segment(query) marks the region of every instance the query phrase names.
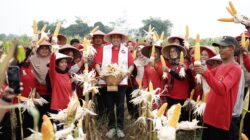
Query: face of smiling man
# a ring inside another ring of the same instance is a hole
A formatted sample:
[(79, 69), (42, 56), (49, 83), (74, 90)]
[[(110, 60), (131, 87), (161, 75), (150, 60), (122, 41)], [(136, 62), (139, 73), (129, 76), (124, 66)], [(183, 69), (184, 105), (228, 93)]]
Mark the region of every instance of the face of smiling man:
[(121, 43), (122, 39), (122, 36), (120, 35), (115, 35), (117, 34), (111, 36), (111, 43), (112, 43), (114, 47), (119, 47)]

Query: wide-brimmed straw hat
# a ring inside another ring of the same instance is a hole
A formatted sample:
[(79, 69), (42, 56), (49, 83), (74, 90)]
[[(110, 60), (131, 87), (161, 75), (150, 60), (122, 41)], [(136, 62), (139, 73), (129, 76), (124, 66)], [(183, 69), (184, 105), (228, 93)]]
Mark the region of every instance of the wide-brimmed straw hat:
[[(67, 55), (60, 53), (56, 53), (56, 61), (63, 59), (66, 59), (69, 64), (71, 62), (73, 58)], [(49, 67), (49, 63), (51, 62), (48, 62), (47, 66)]]
[(223, 63), (222, 62), (222, 60), (219, 54), (215, 56), (210, 58), (207, 60), (206, 59), (206, 64), (211, 65), (212, 65), (213, 62), (217, 62), (219, 64)]
[[(148, 58), (150, 58), (151, 54), (150, 54), (152, 47), (152, 45), (150, 45), (143, 47), (141, 50), (142, 55), (143, 55)], [(160, 49), (161, 51), (162, 47), (158, 45), (154, 45), (155, 47), (155, 49)]]
[(169, 44), (173, 44), (175, 39), (179, 39), (182, 46), (184, 45), (184, 39), (185, 41), (184, 37), (180, 36), (171, 36), (169, 37), (168, 38), (168, 42)]
[(114, 35), (121, 35), (122, 39), (122, 42), (127, 42), (128, 38), (124, 33), (117, 31), (113, 31), (104, 36), (104, 41), (107, 42), (111, 43), (111, 36)]
[(165, 58), (170, 59), (170, 53), (169, 55), (170, 49), (170, 48), (175, 47), (176, 48), (181, 52), (182, 51), (184, 55), (184, 58), (187, 54), (187, 53), (186, 49), (182, 46), (177, 44), (168, 44), (168, 45), (163, 47), (161, 51), (162, 54)]
[(74, 54), (74, 58), (79, 57), (81, 57), (81, 55), (80, 51), (76, 48), (68, 44), (67, 44), (63, 46), (59, 49), (60, 54), (61, 53), (67, 50), (72, 50)]
[(97, 31), (93, 33), (92, 37), (99, 36), (103, 36), (103, 38), (106, 34), (99, 30), (97, 30)]

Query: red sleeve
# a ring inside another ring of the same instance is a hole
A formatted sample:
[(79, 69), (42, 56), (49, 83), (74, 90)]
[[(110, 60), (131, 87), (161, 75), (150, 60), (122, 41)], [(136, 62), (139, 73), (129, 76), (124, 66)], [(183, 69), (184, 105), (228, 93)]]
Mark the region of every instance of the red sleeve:
[(130, 51), (128, 51), (128, 66), (134, 65), (134, 60)]
[(156, 64), (155, 70), (156, 70), (159, 75), (163, 75), (162, 65), (160, 61), (159, 60)]
[(97, 64), (101, 64), (102, 63), (103, 53), (103, 48), (99, 50), (96, 54), (94, 58), (94, 63)]
[(49, 69), (49, 73), (51, 85), (53, 86), (54, 81), (56, 73), (56, 68), (55, 70), (56, 65), (55, 67), (56, 63), (56, 55), (54, 53), (50, 56)]
[(243, 55), (243, 62), (245, 67), (248, 72), (250, 72), (250, 56), (248, 55)]
[(227, 94), (234, 85), (236, 83), (240, 80), (241, 74), (241, 70), (237, 68), (233, 67), (235, 68), (233, 68), (227, 72), (224, 79), (220, 80), (217, 79), (210, 70), (207, 70), (203, 75), (203, 76), (206, 80), (208, 84), (211, 88), (212, 89), (217, 93), (223, 96), (223, 95)]
[(145, 65), (144, 69), (144, 73), (143, 76), (142, 85), (144, 89), (148, 87), (149, 84), (148, 79), (147, 73), (146, 70), (147, 67)]

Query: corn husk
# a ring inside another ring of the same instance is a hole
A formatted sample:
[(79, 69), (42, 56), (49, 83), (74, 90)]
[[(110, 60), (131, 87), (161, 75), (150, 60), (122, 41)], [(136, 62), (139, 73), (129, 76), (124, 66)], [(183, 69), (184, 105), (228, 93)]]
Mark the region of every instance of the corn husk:
[(46, 32), (46, 29), (48, 24), (44, 24), (43, 29), (42, 27), (41, 32)]

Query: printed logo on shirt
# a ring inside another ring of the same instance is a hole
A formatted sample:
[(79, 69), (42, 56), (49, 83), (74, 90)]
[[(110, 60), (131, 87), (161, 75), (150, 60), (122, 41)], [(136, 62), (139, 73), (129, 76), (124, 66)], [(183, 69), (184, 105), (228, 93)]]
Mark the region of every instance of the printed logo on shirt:
[(125, 54), (125, 50), (121, 50), (122, 53)]

